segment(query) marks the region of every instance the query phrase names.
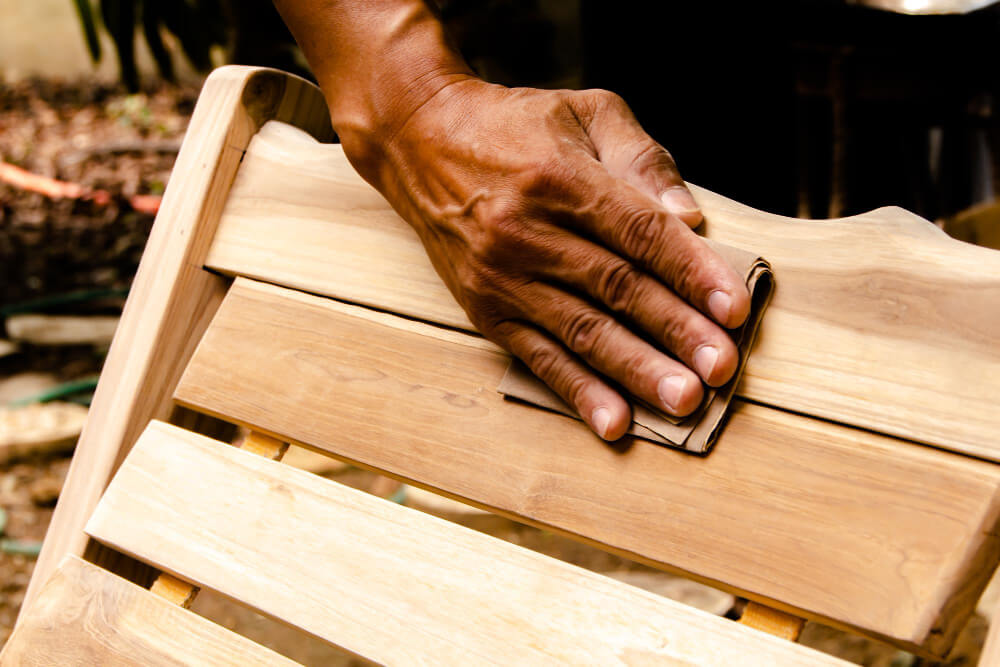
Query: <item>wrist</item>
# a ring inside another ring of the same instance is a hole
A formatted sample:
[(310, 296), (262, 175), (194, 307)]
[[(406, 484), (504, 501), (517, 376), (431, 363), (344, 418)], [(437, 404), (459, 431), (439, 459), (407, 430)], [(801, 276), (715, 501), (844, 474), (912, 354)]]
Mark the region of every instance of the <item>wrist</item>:
[(316, 73), (328, 102), (332, 125), (337, 132), (348, 156), (363, 175), (371, 180), (370, 165), (379, 161), (385, 145), (395, 137), (418, 111), (455, 82), (477, 78), (461, 57), (446, 41), (441, 24), (422, 2), (388, 3), (387, 13), (379, 17), (378, 30), (372, 32), (361, 53), (336, 59), (332, 66)]

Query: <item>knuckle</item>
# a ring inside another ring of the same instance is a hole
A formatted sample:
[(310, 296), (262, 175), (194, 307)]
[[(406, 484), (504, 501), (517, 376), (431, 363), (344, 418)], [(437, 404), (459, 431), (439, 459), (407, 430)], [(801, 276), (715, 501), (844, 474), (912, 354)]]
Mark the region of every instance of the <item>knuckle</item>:
[(511, 281), (499, 272), (491, 268), (478, 264), (465, 265), (457, 276), (461, 285), (456, 295), (461, 305), (475, 325), (481, 330), (492, 328), (496, 322), (502, 321), (510, 312), (514, 311)]
[(536, 375), (551, 384), (555, 381), (558, 376), (561, 357), (558, 350), (552, 346), (542, 345), (533, 345), (523, 353), (522, 359)]
[(485, 337), (507, 349), (510, 353), (515, 353), (515, 349), (517, 345), (518, 333), (518, 327), (513, 321), (499, 317), (493, 318), (485, 318), (482, 326), (476, 323), (479, 330)]
[(704, 265), (695, 252), (679, 252), (672, 263), (669, 279), (676, 291), (685, 297), (689, 301), (693, 300), (696, 305), (705, 289), (703, 277)]
[(634, 148), (633, 156), (627, 169), (634, 173), (641, 173), (649, 170), (666, 171), (671, 172), (675, 170), (675, 165), (671, 155), (660, 145), (647, 137), (638, 145)]
[(587, 91), (595, 102), (596, 106), (615, 110), (628, 109), (629, 107), (623, 98), (618, 94), (606, 89), (592, 89)]
[(646, 384), (646, 380), (649, 375), (649, 355), (645, 352), (635, 352), (627, 355), (621, 360), (623, 377), (620, 379), (627, 388), (634, 389), (641, 387)]
[(516, 200), (512, 200), (496, 204), (480, 220), (479, 233), (472, 236), (469, 242), (469, 250), (475, 263), (488, 267), (505, 266), (510, 258), (520, 256), (532, 245), (534, 236), (529, 219), (522, 203)]
[(572, 373), (564, 380), (564, 386), (555, 388), (557, 392), (561, 394), (568, 403), (579, 410), (582, 406), (583, 401), (588, 389), (592, 385), (593, 380), (587, 376), (581, 373)]
[(457, 269), (458, 280), (464, 292), (474, 301), (482, 301), (488, 298), (497, 291), (498, 283), (496, 274), (484, 264), (478, 261), (461, 264)]
[(688, 341), (685, 324), (676, 316), (668, 316), (663, 321), (659, 329), (659, 338), (674, 354), (681, 354)]
[(564, 326), (564, 339), (569, 347), (582, 356), (588, 358), (593, 356), (610, 328), (611, 319), (598, 311), (587, 308), (577, 308), (566, 319)]
[(710, 329), (711, 325), (695, 310), (682, 303), (674, 303), (659, 312), (660, 318), (653, 333), (658, 335), (658, 340), (677, 356), (682, 357), (689, 355), (698, 347), (705, 344), (714, 343), (715, 337)]
[[(516, 179), (520, 192), (529, 199), (559, 199), (573, 188), (573, 176), (569, 160), (552, 158), (540, 159), (523, 168)], [(554, 149), (551, 154), (558, 155), (560, 151)]]
[(598, 114), (608, 112), (631, 113), (627, 104), (622, 97), (611, 91), (604, 89), (588, 89), (579, 91), (572, 91), (568, 97), (571, 106), (582, 111), (585, 118), (592, 118)]
[(621, 218), (620, 227), (622, 249), (628, 256), (648, 265), (652, 263), (664, 249), (663, 228), (663, 222), (659, 214), (654, 209), (635, 209), (625, 213)]
[(605, 268), (598, 280), (598, 290), (605, 304), (612, 310), (616, 312), (624, 312), (630, 310), (634, 304), (641, 282), (641, 274), (629, 263), (623, 260), (616, 260)]

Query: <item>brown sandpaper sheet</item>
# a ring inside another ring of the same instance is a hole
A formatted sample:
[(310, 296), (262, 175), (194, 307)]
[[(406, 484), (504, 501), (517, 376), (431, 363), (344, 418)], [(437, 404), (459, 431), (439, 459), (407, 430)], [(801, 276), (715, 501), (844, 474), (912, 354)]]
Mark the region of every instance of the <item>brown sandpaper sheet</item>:
[[(627, 397), (633, 409), (633, 422), (627, 433), (643, 439), (696, 453), (705, 454), (710, 450), (725, 422), (729, 406), (757, 334), (763, 315), (774, 288), (773, 272), (767, 261), (752, 253), (704, 239), (744, 279), (751, 295), (751, 312), (742, 327), (729, 331), (739, 351), (739, 365), (732, 379), (723, 386), (716, 388), (706, 387), (702, 403), (693, 413), (683, 418), (677, 418), (647, 404), (634, 397)], [(575, 411), (533, 374), (522, 362), (513, 359), (497, 390), (506, 397), (520, 400), (579, 419)]]

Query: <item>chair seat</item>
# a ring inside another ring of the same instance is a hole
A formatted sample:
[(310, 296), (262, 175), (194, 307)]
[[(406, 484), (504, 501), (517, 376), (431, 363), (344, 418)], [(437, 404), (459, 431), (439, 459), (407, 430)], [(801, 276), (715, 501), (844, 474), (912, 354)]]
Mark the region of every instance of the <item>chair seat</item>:
[(163, 423), (151, 423), (108, 488), (86, 529), (94, 538), (184, 579), (215, 591), (379, 664), (590, 664), (807, 665), (842, 663), (828, 656), (472, 530)]

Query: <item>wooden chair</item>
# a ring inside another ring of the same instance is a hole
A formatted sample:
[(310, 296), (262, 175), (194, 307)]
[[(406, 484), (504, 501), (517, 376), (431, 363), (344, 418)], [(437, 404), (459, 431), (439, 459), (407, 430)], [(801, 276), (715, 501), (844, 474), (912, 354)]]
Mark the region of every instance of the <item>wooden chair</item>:
[[(804, 618), (851, 630), (929, 657), (946, 655), (998, 563), (1000, 332), (1000, 253), (952, 241), (931, 224), (896, 208), (823, 223), (776, 218), (697, 189), (710, 237), (759, 252), (774, 264), (777, 290), (726, 427), (712, 453), (701, 458), (643, 441), (601, 442), (576, 420), (504, 399), (495, 390), (509, 356), (479, 336), (437, 278), (413, 233), (350, 167), (332, 136), (323, 99), (313, 85), (276, 71), (228, 66), (215, 72), (205, 85), (118, 331), (15, 633), (0, 656), (1, 664), (283, 664), (291, 661), (184, 608), (199, 588), (210, 589), (366, 659), (381, 663), (820, 664), (838, 661), (793, 642)], [(289, 441), (467, 503), (750, 598), (742, 624), (714, 616), (548, 557), (290, 467), (279, 460)], [(240, 449), (222, 443), (228, 422), (253, 432)]]

